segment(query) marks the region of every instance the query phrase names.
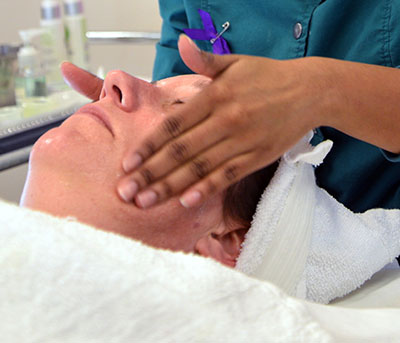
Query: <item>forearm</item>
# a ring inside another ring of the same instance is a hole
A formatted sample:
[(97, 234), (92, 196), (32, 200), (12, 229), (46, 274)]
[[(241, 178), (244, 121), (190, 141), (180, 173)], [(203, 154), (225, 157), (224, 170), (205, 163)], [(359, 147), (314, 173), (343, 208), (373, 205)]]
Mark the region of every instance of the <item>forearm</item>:
[(317, 126), (329, 126), (360, 140), (367, 142), (394, 153), (400, 153), (400, 70), (393, 68), (322, 58), (310, 58), (314, 71), (318, 69), (317, 74), (321, 76), (321, 80), (318, 85), (322, 92), (320, 113), (315, 113)]

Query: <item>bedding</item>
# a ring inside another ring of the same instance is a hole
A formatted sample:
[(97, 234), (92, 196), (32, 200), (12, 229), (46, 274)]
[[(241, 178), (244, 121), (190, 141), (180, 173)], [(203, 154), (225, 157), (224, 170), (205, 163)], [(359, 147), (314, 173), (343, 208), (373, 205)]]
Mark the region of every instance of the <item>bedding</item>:
[(203, 257), (154, 249), (133, 240), (78, 223), (72, 218), (58, 218), (0, 201), (0, 336), (4, 342), (168, 342), (255, 342), (259, 341), (290, 342), (354, 342), (399, 341), (400, 326), (392, 324), (400, 321), (400, 308), (358, 309), (316, 304), (291, 297), (270, 282), (256, 279)]

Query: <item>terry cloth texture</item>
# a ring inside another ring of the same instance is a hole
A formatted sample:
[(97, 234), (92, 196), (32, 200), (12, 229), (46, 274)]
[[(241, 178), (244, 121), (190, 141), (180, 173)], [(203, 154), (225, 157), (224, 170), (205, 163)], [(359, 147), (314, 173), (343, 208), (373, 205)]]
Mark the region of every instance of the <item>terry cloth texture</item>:
[(299, 339), (303, 342), (332, 342), (332, 338), (308, 312), (307, 307), (300, 302), (290, 298), (273, 285), (254, 280), (232, 269), (224, 267), (215, 261), (197, 256), (154, 249), (120, 236), (95, 229), (67, 219), (62, 219), (10, 205), (0, 201), (0, 336), (2, 342), (12, 343), (39, 342), (115, 342), (254, 342), (258, 341), (291, 342)]
[(353, 213), (316, 185), (313, 166), (320, 164), (333, 144), (328, 140), (314, 147), (308, 143), (312, 136), (311, 132), (282, 158), (276, 173), (261, 198), (250, 229), (246, 236), (236, 268), (248, 274), (273, 283), (291, 295), (320, 303), (327, 303), (336, 298), (341, 297), (356, 289), (389, 263), (393, 262), (400, 253), (400, 210), (373, 209), (363, 213)]
[(72, 220), (58, 218), (5, 203), (0, 200), (0, 336), (2, 342), (13, 343), (38, 342), (42, 343), (111, 342), (115, 343), (136, 342), (287, 342), (395, 342), (400, 336), (400, 327), (392, 324), (400, 321), (400, 309), (355, 310), (315, 304), (291, 298), (272, 284), (249, 277), (237, 271), (225, 267), (212, 260), (197, 256), (159, 250), (145, 246), (135, 241), (81, 224)]

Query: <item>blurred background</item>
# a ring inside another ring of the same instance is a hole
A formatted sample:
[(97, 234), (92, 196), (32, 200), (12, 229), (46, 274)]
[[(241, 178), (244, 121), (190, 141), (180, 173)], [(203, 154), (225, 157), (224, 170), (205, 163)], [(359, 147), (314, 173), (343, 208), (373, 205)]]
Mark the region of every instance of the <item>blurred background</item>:
[[(140, 31), (159, 32), (161, 25), (157, 0), (121, 0), (111, 1), (83, 0), (84, 8), (84, 13), (86, 17), (89, 31), (114, 31), (118, 30), (129, 31)], [(106, 70), (121, 69), (136, 75), (151, 75), (152, 65), (155, 51), (153, 44), (142, 44), (140, 45), (119, 45), (110, 47), (109, 45), (91, 45), (89, 50), (92, 69), (96, 71), (99, 66), (104, 66)], [(18, 30), (38, 27), (40, 20), (40, 8), (41, 0), (0, 0), (0, 43), (21, 42), (18, 35)]]
[[(161, 27), (161, 21), (159, 13), (157, 0), (123, 0), (111, 1), (83, 0), (84, 12), (87, 22), (87, 31), (124, 31), (159, 32)], [(127, 44), (89, 44), (90, 70), (95, 73), (101, 66), (105, 72), (116, 69), (120, 69), (140, 77), (150, 79), (155, 55), (155, 43)], [(13, 43), (22, 43), (18, 34), (18, 30), (39, 27), (40, 19), (40, 8), (41, 0), (0, 0), (0, 44)], [(20, 196), (27, 171), (27, 163), (26, 164), (0, 172), (0, 198), (15, 202), (19, 201)]]

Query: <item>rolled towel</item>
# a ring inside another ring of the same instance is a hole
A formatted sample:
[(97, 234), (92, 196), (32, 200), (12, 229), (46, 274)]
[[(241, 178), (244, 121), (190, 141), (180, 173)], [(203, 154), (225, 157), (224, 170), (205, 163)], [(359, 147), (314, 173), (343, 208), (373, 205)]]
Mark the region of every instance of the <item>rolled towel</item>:
[(316, 185), (313, 166), (320, 165), (332, 146), (332, 141), (325, 141), (314, 147), (309, 143), (312, 137), (312, 132), (305, 137), (290, 151), (283, 156), (276, 172), (269, 185), (264, 192), (258, 205), (251, 227), (246, 236), (235, 268), (254, 277), (274, 283), (290, 295), (321, 303), (327, 303), (334, 299), (345, 295), (356, 289), (400, 254), (400, 210), (373, 209), (361, 214), (354, 213), (342, 205), (325, 191)]

